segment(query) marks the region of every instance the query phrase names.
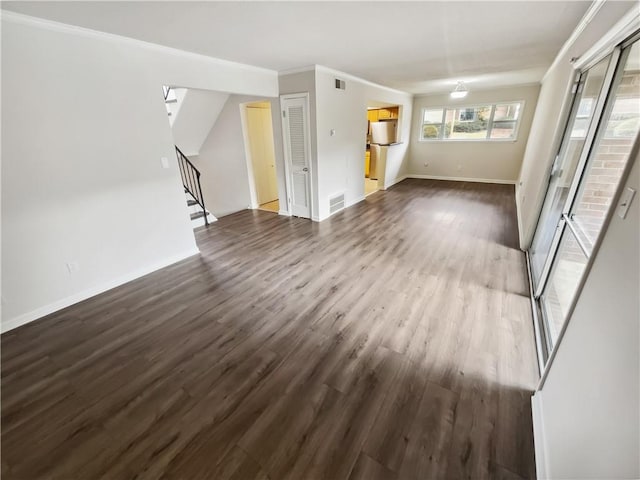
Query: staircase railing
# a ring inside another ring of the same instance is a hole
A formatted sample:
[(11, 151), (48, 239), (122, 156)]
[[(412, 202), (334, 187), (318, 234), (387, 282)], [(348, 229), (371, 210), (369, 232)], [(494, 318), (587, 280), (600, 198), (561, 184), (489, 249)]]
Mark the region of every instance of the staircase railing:
[(180, 149), (176, 145), (175, 147), (180, 171), (185, 192), (189, 193), (202, 209), (204, 214), (204, 219), (205, 225), (208, 225), (207, 211), (205, 205), (204, 198), (202, 194), (200, 179), (200, 172)]

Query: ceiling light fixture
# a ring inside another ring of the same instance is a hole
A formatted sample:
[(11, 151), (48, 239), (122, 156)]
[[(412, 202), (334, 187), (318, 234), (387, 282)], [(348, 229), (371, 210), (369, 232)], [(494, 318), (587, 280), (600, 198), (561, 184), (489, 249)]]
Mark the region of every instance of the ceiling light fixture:
[(454, 90), (450, 93), (451, 98), (464, 98), (468, 93), (468, 89), (467, 89), (462, 81), (459, 81), (456, 86)]

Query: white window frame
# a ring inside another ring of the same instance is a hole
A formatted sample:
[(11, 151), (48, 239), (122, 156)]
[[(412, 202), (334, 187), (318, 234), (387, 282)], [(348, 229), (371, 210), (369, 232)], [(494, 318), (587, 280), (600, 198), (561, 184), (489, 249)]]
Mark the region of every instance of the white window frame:
[[(429, 106), (424, 106), (421, 110), (421, 115), (419, 125), (419, 142), (516, 142), (518, 139), (519, 130), (526, 102), (523, 100), (506, 100), (504, 101), (490, 102), (467, 105)], [(492, 107), (489, 119), (487, 123), (487, 138), (469, 138), (465, 139), (459, 138), (444, 138), (444, 130), (446, 123), (447, 110), (453, 110), (474, 109), (488, 106)], [(502, 105), (504, 104), (520, 104), (519, 114), (517, 119), (515, 120), (516, 124), (512, 138), (490, 138), (493, 125), (495, 110), (497, 105)], [(426, 110), (443, 110), (441, 124), (430, 123), (430, 125), (441, 125), (442, 138), (424, 138), (423, 135), (425, 123), (424, 116)]]

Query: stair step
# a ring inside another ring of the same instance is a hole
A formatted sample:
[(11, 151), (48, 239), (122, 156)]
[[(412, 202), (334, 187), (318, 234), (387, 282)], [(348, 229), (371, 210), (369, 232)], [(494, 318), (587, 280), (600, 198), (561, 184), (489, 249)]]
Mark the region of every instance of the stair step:
[(193, 220), (204, 217), (204, 216), (209, 213), (206, 213), (202, 211), (198, 211), (200, 212), (193, 213), (190, 215), (190, 219)]
[(187, 206), (191, 206), (198, 205), (198, 202), (194, 200), (190, 199), (188, 199), (187, 202)]

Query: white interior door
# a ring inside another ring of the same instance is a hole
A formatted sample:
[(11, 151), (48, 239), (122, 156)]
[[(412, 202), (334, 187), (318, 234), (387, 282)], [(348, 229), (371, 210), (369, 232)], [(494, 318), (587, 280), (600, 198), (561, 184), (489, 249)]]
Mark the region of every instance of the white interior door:
[(283, 132), (286, 159), (288, 170), (290, 192), (289, 196), (290, 210), (293, 215), (306, 218), (311, 218), (311, 207), (310, 203), (311, 195), (310, 157), (308, 107), (308, 99), (306, 95), (298, 97), (281, 96)]

